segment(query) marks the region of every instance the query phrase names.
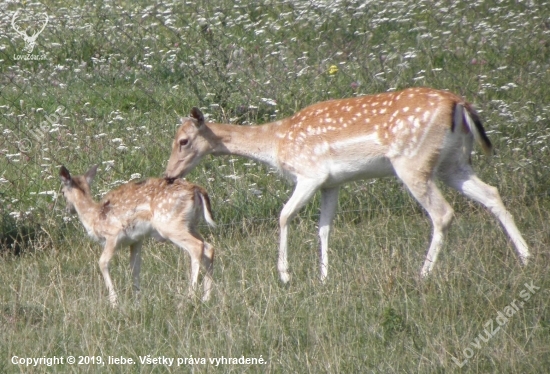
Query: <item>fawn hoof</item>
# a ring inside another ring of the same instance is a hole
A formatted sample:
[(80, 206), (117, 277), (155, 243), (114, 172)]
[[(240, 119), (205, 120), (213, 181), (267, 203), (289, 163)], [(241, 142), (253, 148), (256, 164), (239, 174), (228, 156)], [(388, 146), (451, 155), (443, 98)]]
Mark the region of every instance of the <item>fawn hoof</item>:
[(421, 271), (421, 278), (426, 278), (430, 275), (431, 271), (431, 268), (429, 267), (423, 267)]
[(526, 266), (528, 265), (530, 261), (532, 256), (531, 254), (526, 254), (528, 255), (520, 255), (520, 259), (522, 266)]
[(281, 280), (283, 284), (287, 284), (290, 280), (290, 276), (288, 272), (287, 271), (284, 271), (280, 272), (280, 280)]

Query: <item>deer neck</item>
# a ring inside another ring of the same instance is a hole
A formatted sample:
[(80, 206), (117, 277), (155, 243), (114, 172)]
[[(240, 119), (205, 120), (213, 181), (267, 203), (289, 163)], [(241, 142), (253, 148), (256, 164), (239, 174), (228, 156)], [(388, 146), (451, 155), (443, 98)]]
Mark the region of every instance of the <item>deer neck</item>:
[(213, 143), (212, 152), (215, 155), (235, 155), (244, 157), (264, 163), (276, 168), (277, 166), (277, 138), (276, 133), (278, 128), (282, 125), (282, 121), (255, 126), (250, 126), (227, 124), (209, 123), (208, 126), (216, 139)]
[(100, 216), (102, 211), (103, 205), (94, 201), (90, 196), (85, 196), (80, 199), (74, 202), (73, 203), (75, 209), (80, 220), (87, 231), (91, 236), (95, 236), (94, 231), (95, 222), (97, 221)]

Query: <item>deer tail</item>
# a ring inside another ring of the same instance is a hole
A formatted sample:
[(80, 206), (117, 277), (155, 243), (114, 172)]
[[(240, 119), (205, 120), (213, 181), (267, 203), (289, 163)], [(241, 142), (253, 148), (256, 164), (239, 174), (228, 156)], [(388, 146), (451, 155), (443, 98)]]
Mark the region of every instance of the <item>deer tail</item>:
[(453, 128), (463, 126), (464, 130), (473, 134), (475, 140), (481, 147), (485, 155), (492, 156), (492, 145), (486, 133), (478, 114), (472, 106), (471, 104), (467, 103), (462, 104), (457, 102), (454, 109)]
[(195, 193), (201, 201), (204, 217), (207, 223), (212, 227), (216, 227), (216, 223), (214, 221), (211, 208), (211, 204), (209, 196), (207, 192), (202, 188), (196, 187), (195, 189)]

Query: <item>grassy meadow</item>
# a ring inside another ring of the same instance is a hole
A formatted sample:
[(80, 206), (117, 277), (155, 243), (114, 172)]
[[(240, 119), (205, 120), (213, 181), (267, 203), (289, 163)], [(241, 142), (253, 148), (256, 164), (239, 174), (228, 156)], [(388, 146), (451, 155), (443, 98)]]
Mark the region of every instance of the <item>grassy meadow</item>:
[[(550, 244), (550, 3), (546, 1), (357, 1), (353, 0), (279, 1), (96, 1), (0, 2), (0, 372), (214, 373), (219, 372), (279, 373), (544, 373), (550, 368), (549, 248)], [(534, 256), (529, 266), (521, 267), (513, 246), (490, 212), (444, 187), (443, 191), (457, 214), (432, 275), (424, 281), (419, 276), (431, 236), (431, 220), (397, 180), (388, 179), (349, 183), (340, 192), (339, 210), (330, 241), (328, 283), (318, 283), (318, 195), (291, 224), (289, 245), (291, 284), (282, 286), (277, 274), (278, 214), (293, 189), (280, 175), (258, 163), (235, 157), (208, 157), (186, 178), (209, 190), (217, 228), (200, 227), (205, 238), (216, 247), (213, 298), (206, 304), (186, 297), (189, 257), (171, 245), (147, 241), (143, 251), (140, 300), (132, 296), (128, 249), (116, 254), (109, 269), (119, 295), (119, 308), (111, 308), (97, 263), (102, 247), (89, 239), (77, 218), (66, 213), (58, 173), (62, 164), (78, 175), (94, 164), (101, 165), (92, 190), (96, 197), (129, 180), (163, 175), (178, 119), (198, 105), (209, 119), (252, 126), (283, 118), (317, 101), (402, 89), (411, 86), (426, 86), (454, 91), (476, 105), (497, 152), (488, 159), (476, 147), (472, 160), (480, 178), (498, 188)], [(47, 23), (30, 54), (11, 22), (29, 35), (39, 30), (47, 15)], [(20, 359), (43, 359), (38, 366), (25, 366)]]

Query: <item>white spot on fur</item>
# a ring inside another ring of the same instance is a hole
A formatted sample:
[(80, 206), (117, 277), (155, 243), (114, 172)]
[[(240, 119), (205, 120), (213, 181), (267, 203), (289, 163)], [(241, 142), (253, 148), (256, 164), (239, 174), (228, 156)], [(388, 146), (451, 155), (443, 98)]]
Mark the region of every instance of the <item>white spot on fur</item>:
[(430, 114), (430, 111), (426, 111), (423, 115), (422, 119), (426, 122), (429, 118)]

